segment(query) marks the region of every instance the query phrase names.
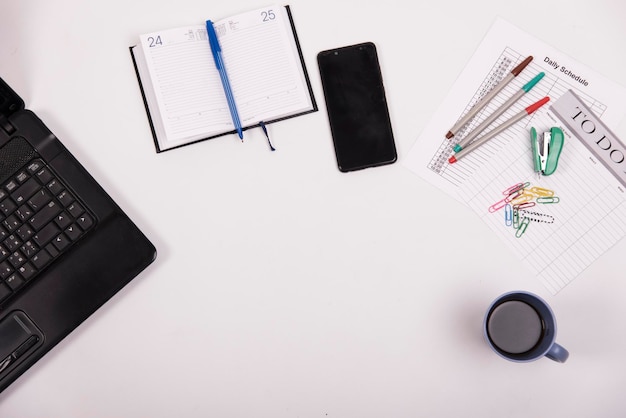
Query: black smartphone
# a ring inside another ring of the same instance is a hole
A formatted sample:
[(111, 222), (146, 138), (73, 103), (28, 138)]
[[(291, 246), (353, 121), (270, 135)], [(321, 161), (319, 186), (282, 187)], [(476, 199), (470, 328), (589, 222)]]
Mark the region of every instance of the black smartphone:
[(317, 57), (328, 116), (339, 170), (345, 172), (393, 163), (398, 160), (376, 47), (373, 43), (368, 42), (320, 52)]

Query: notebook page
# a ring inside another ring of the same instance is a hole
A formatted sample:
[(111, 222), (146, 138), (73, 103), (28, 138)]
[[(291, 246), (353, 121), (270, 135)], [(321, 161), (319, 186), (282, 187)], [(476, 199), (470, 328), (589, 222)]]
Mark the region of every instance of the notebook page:
[[(593, 164), (588, 150), (577, 141), (566, 138), (557, 173), (537, 180), (533, 170), (529, 132), (531, 125), (541, 133), (559, 124), (550, 110), (551, 106), (569, 90), (573, 90), (594, 113), (610, 126), (619, 122), (626, 114), (626, 90), (572, 59), (505, 22), (499, 18), (488, 33), (437, 113), (422, 133), (404, 163), (408, 168), (472, 208), (513, 251), (553, 294), (560, 291), (609, 248), (626, 235), (624, 196), (615, 177), (600, 164)], [(452, 146), (489, 115), (540, 71), (545, 72), (545, 77), (492, 125), (496, 126), (544, 96), (552, 99), (539, 110), (488, 142), (455, 164), (448, 164), (447, 160), (453, 153)], [(521, 182), (554, 190), (561, 203), (532, 208), (537, 220), (529, 223), (528, 228), (521, 238), (516, 237), (514, 229), (506, 226), (503, 210), (491, 214), (489, 207), (503, 198), (502, 191)], [(469, 122), (468, 127), (451, 140), (445, 139), (445, 132), (520, 61), (531, 54), (535, 58), (526, 69), (499, 93), (494, 100)]]
[(243, 126), (250, 126), (262, 121), (266, 121), (301, 112), (312, 107), (303, 71), (300, 64), (298, 52), (294, 42), (289, 19), (284, 6), (273, 6), (249, 12), (214, 23), (223, 54), (225, 65)]
[(205, 25), (199, 25), (156, 32), (140, 36), (140, 42), (145, 58), (145, 64), (152, 82), (153, 97), (146, 96), (147, 102), (153, 101), (154, 106), (150, 106), (151, 110), (159, 109), (161, 127), (167, 138), (164, 148), (206, 137), (213, 133), (219, 133), (234, 129), (220, 79), (211, 51)]

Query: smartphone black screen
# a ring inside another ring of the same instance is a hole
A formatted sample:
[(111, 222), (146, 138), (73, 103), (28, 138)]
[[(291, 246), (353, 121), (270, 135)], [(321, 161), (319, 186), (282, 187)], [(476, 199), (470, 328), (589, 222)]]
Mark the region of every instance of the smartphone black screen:
[(397, 157), (382, 77), (375, 45), (371, 43), (365, 43), (319, 52), (318, 62), (332, 136), (339, 170), (346, 172), (395, 162)]

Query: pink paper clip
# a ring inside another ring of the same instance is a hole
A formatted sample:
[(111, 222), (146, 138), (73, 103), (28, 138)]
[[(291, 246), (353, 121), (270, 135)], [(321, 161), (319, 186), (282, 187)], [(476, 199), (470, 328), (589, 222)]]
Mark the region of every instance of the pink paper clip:
[(504, 194), (503, 195), (507, 196), (512, 194), (523, 189), (525, 187), (525, 183), (518, 183), (508, 188), (502, 192)]
[(507, 196), (504, 200), (508, 203), (513, 201), (520, 197), (523, 193), (523, 189), (520, 189)]
[(508, 203), (507, 198), (505, 198), (495, 203), (489, 207), (489, 212), (492, 213), (497, 211), (501, 209), (507, 205)]
[(491, 206), (489, 208), (489, 212), (492, 213), (497, 211), (501, 209), (511, 202), (513, 200), (520, 196), (522, 193), (522, 189), (519, 190), (514, 192), (503, 199), (495, 203)]

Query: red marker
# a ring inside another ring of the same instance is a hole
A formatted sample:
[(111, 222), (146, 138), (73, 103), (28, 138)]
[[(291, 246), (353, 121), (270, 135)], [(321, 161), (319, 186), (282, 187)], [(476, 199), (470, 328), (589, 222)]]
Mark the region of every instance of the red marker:
[(468, 145), (453, 156), (448, 159), (449, 163), (454, 163), (483, 144), (518, 122), (525, 117), (531, 114), (541, 107), (550, 100), (549, 96), (544, 98), (526, 108), (510, 119)]

